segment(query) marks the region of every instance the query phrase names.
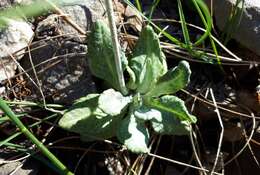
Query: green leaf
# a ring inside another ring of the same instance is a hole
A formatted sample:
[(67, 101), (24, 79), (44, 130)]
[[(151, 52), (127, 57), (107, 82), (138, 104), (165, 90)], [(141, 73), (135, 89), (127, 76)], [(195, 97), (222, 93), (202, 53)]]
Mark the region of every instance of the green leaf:
[(136, 76), (132, 69), (128, 66), (126, 68), (127, 71), (126, 71), (128, 74), (129, 79), (127, 85), (128, 88), (131, 89), (136, 89)]
[(129, 63), (131, 69), (135, 74), (136, 79), (135, 86), (130, 86), (130, 88), (135, 89), (142, 94), (144, 94), (149, 91), (150, 88), (155, 84), (159, 77), (163, 75), (167, 70), (167, 66), (166, 64), (165, 57), (160, 47), (160, 45), (159, 40), (157, 35), (153, 30), (151, 26), (146, 26), (142, 31), (139, 39), (137, 43), (133, 52), (132, 58)]
[(136, 118), (146, 121), (148, 121), (154, 118), (161, 118), (162, 116), (161, 112), (158, 110), (142, 105), (140, 108), (134, 111), (134, 114)]
[[(114, 88), (118, 90), (120, 90), (119, 82), (116, 71), (116, 64), (114, 59), (114, 55), (110, 31), (108, 27), (105, 23), (100, 20), (98, 21), (97, 21), (93, 24), (91, 32), (88, 38), (88, 52), (89, 66), (92, 73), (94, 75), (106, 81)], [(123, 51), (121, 51), (122, 68), (125, 69), (127, 65), (127, 60)]]
[(91, 94), (78, 100), (77, 100), (71, 108), (65, 112), (64, 116), (60, 119), (59, 124), (61, 127), (69, 131), (74, 132), (80, 134), (85, 141), (90, 141), (98, 139), (96, 138), (102, 139), (106, 139), (112, 137), (116, 135), (116, 131), (120, 122), (121, 122), (123, 114), (122, 115), (112, 116), (105, 113), (100, 109), (98, 107), (99, 94)]
[(191, 126), (190, 122), (186, 121), (181, 121), (175, 116), (171, 113), (163, 111), (160, 111), (156, 109), (148, 107), (143, 105), (138, 109), (134, 111), (134, 114), (136, 118), (146, 121), (150, 121), (151, 123), (151, 125), (155, 132), (159, 133), (157, 134), (174, 135), (188, 135), (192, 127)]
[(109, 89), (100, 94), (100, 96), (98, 102), (98, 107), (107, 114), (114, 116), (119, 115), (126, 107), (131, 101), (133, 99), (130, 97), (124, 97), (121, 93), (116, 91), (113, 89)]
[(179, 98), (175, 96), (170, 95), (166, 95), (156, 99), (149, 99), (151, 100), (144, 102), (148, 105), (153, 108), (157, 109), (161, 111), (172, 113), (175, 116), (180, 120), (183, 121), (187, 121), (192, 123), (196, 123), (197, 120), (195, 116), (191, 115), (188, 111), (185, 105), (184, 101)]
[(117, 133), (117, 136), (120, 142), (124, 144), (129, 150), (135, 153), (145, 153), (149, 152), (149, 150), (147, 146), (148, 145), (149, 137), (148, 129), (145, 127), (145, 123), (141, 120), (139, 120), (132, 114), (131, 114), (125, 118), (120, 125), (119, 129)]
[(174, 93), (183, 88), (189, 83), (190, 79), (190, 75), (191, 73), (190, 68), (188, 62), (184, 61), (182, 61), (177, 65), (179, 66), (175, 67), (167, 72), (166, 74), (159, 78), (159, 79), (155, 85), (146, 95), (148, 98), (151, 97), (157, 97), (163, 95), (170, 94)]
[(165, 135), (188, 135), (192, 128), (190, 122), (186, 121), (181, 121), (171, 113), (167, 112), (162, 112), (162, 115), (158, 115), (150, 120), (151, 121), (151, 125), (155, 132)]

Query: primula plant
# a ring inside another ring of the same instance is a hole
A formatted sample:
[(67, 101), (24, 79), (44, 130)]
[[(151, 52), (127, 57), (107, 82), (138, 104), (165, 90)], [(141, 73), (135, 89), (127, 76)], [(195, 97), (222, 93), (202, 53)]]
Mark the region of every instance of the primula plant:
[(187, 61), (181, 61), (176, 68), (168, 70), (165, 57), (160, 47), (158, 36), (149, 25), (143, 28), (138, 41), (129, 59), (126, 58), (125, 53), (121, 50), (121, 63), (124, 71), (128, 78), (127, 86), (128, 90), (128, 95), (123, 95), (120, 91), (119, 80), (116, 71), (111, 36), (108, 26), (103, 21), (97, 21), (93, 26), (91, 33), (88, 38), (88, 58), (90, 69), (93, 75), (107, 82), (112, 88), (104, 91), (100, 94), (90, 94), (77, 100), (70, 109), (67, 110), (59, 122), (60, 127), (72, 132), (79, 133), (83, 141), (91, 141), (99, 139), (106, 139), (116, 136), (120, 142), (124, 144), (130, 151), (137, 153), (145, 153), (149, 152), (148, 145), (150, 136), (148, 126), (155, 132), (159, 134), (176, 135), (182, 135), (189, 134), (191, 128), (191, 124), (196, 122), (196, 117), (190, 114), (185, 106), (184, 101), (172, 94), (185, 87), (189, 81), (191, 72)]

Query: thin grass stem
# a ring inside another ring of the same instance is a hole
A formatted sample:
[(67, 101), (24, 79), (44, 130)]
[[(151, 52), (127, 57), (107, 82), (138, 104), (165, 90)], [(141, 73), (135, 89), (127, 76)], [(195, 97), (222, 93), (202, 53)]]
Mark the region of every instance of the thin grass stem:
[(135, 0), (135, 5), (136, 3), (137, 9), (140, 11), (138, 12), (142, 12), (142, 8), (141, 4), (139, 0)]
[(125, 84), (125, 80), (124, 79), (122, 66), (121, 61), (120, 47), (118, 39), (116, 26), (114, 17), (112, 1), (110, 0), (105, 0), (105, 3), (107, 11), (109, 22), (110, 29), (111, 33), (112, 43), (113, 44), (114, 56), (116, 67), (117, 76), (119, 81), (120, 91), (121, 89), (122, 94), (127, 95), (128, 91)]
[(179, 14), (181, 23), (182, 30), (184, 38), (185, 44), (186, 44), (186, 48), (189, 50), (191, 49), (191, 45), (189, 33), (185, 19), (185, 17), (183, 11), (181, 0), (177, 0)]
[(31, 142), (35, 144), (38, 148), (60, 171), (60, 174), (73, 175), (73, 173), (69, 171), (65, 165), (58, 159), (57, 159), (55, 155), (50, 152), (37, 138), (31, 133), (19, 119), (13, 112), (1, 97), (0, 100), (0, 109), (12, 120), (21, 131)]

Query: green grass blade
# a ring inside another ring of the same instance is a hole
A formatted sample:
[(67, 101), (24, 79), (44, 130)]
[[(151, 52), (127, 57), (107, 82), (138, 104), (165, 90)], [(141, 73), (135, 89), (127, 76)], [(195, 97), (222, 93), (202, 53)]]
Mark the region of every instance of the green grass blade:
[[(201, 19), (206, 29), (206, 32), (195, 42), (195, 46), (200, 44), (208, 37), (209, 37), (212, 48), (216, 56), (217, 62), (220, 66), (221, 64), (221, 60), (219, 58), (217, 48), (213, 39), (212, 38), (211, 34), (212, 26), (212, 21), (210, 13), (205, 3), (200, 0), (192, 0), (195, 7), (196, 7), (197, 11), (198, 12)], [(223, 70), (222, 66), (219, 67)], [(203, 11), (203, 13), (201, 12)], [(204, 13), (204, 15), (202, 14)], [(205, 17), (203, 16), (205, 15)], [(206, 17), (206, 19), (204, 18)], [(201, 10), (202, 8), (202, 11)]]
[(224, 27), (223, 34), (222, 33), (221, 37), (223, 41), (224, 45), (226, 45), (231, 38), (232, 38), (233, 34), (237, 28), (238, 28), (243, 15), (243, 11), (245, 7), (245, 0), (236, 0), (236, 4), (235, 5), (232, 9), (230, 13), (230, 15)]
[[(206, 32), (196, 41), (194, 45), (197, 46), (199, 45), (210, 35), (212, 27), (212, 21), (211, 16), (206, 4), (203, 1), (199, 0), (192, 0), (195, 7), (204, 25), (206, 29)], [(203, 16), (205, 15), (205, 17)], [(204, 18), (206, 17), (206, 19)], [(204, 15), (203, 14), (204, 12)]]
[(17, 137), (23, 133), (20, 132), (18, 132), (12, 135), (0, 142), (0, 147), (2, 147), (4, 145), (8, 144), (8, 142), (9, 142)]
[(59, 169), (60, 169), (62, 173), (60, 174), (72, 175), (74, 174), (70, 172), (55, 156), (30, 132), (19, 119), (13, 112), (9, 107), (4, 101), (1, 97), (0, 99), (0, 109), (12, 120), (25, 136), (29, 138), (38, 148), (46, 157), (48, 157), (51, 162)]
[(24, 146), (16, 144), (10, 143), (6, 143), (5, 146), (8, 147), (15, 149), (16, 149), (25, 150), (23, 151), (27, 150)]
[(170, 34), (159, 27), (150, 20), (143, 14), (138, 11), (132, 3), (128, 0), (124, 0), (124, 2), (139, 13), (143, 18), (149, 22), (149, 24), (151, 24), (154, 28), (160, 32), (167, 38), (174, 43), (181, 46), (182, 48), (184, 45), (184, 44), (176, 38), (171, 35)]
[[(29, 101), (9, 101), (5, 100), (5, 104), (6, 103), (9, 105), (15, 105), (28, 106), (32, 106), (30, 107), (34, 106), (37, 106), (43, 108), (44, 108), (44, 104), (40, 103), (31, 102)], [(51, 108), (64, 108), (64, 106), (59, 104), (46, 104), (46, 107)]]
[(149, 19), (150, 22), (152, 18), (152, 16), (154, 11), (158, 5), (160, 1), (161, 0), (154, 0), (153, 4), (152, 5), (148, 19)]
[[(9, 137), (4, 140), (0, 141), (0, 147), (1, 147), (17, 137), (22, 134), (22, 132), (19, 132), (15, 133)], [(29, 124), (29, 128), (32, 128), (40, 124), (45, 121), (53, 118), (57, 116), (59, 114), (54, 114), (52, 115), (47, 117), (41, 120), (30, 125)]]
[(142, 8), (141, 4), (139, 0), (135, 0), (135, 3), (139, 12), (142, 12)]
[(178, 9), (181, 23), (183, 33), (184, 39), (186, 46), (186, 47), (188, 50), (191, 49), (191, 44), (190, 40), (189, 33), (185, 19), (185, 17), (183, 11), (181, 0), (177, 0), (178, 5)]
[(51, 169), (60, 174), (62, 174), (62, 172), (48, 160), (44, 158), (44, 157), (39, 154), (38, 153), (37, 155), (38, 151), (35, 151), (29, 148), (29, 149), (17, 144), (10, 143), (6, 143), (5, 146), (11, 149), (15, 149), (13, 150), (28, 154), (33, 158), (41, 162)]
[[(195, 2), (194, 4), (197, 10), (206, 29), (205, 30), (204, 34), (195, 42), (194, 46), (200, 45), (207, 37), (212, 38), (211, 34), (212, 24), (212, 20), (208, 9), (207, 6), (203, 0), (192, 0)], [(159, 27), (150, 20), (145, 16), (141, 13), (139, 13), (142, 17), (150, 23), (154, 28), (160, 32), (167, 38), (172, 42), (177, 45), (178, 45), (183, 48), (187, 49), (187, 44), (182, 42), (176, 38)], [(204, 53), (200, 51), (198, 51), (193, 48), (194, 49), (188, 49), (189, 54), (197, 58), (206, 57), (208, 56)], [(220, 64), (220, 59), (218, 58), (218, 54), (217, 49), (215, 45), (214, 41), (211, 41), (211, 44), (215, 54), (219, 60), (218, 59), (218, 64)], [(129, 0), (125, 0), (123, 1), (138, 12), (131, 2)], [(187, 36), (189, 35), (186, 35), (186, 39), (188, 42)], [(210, 59), (208, 62), (210, 63)], [(204, 16), (205, 14), (205, 18)]]
[[(8, 116), (3, 116), (1, 117), (0, 115), (0, 125), (11, 120), (10, 119)], [(17, 115), (18, 118), (23, 117), (25, 114), (26, 116), (26, 113), (22, 113), (22, 114)]]

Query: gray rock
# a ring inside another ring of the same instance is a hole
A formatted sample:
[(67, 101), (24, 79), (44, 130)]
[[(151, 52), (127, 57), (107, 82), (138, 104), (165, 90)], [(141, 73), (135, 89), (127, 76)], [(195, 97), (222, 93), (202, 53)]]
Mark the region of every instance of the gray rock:
[[(70, 104), (75, 100), (79, 98), (88, 94), (96, 91), (95, 84), (92, 79), (91, 74), (89, 70), (86, 57), (84, 53), (86, 50), (86, 45), (73, 41), (61, 39), (55, 39), (57, 40), (42, 41), (35, 45), (34, 48), (41, 47), (41, 48), (33, 50), (31, 53), (32, 58), (37, 72), (37, 76), (42, 86), (42, 89), (45, 96), (48, 99), (55, 102), (60, 103)], [(29, 100), (33, 100), (37, 98), (41, 99), (40, 91), (31, 82), (28, 86), (32, 88), (31, 89), (32, 94)], [(25, 69), (29, 69), (32, 67), (29, 61), (29, 57), (27, 56), (23, 59), (22, 64)], [(33, 71), (29, 71), (30, 77), (34, 77)], [(55, 55), (59, 57), (54, 58)]]
[[(258, 0), (245, 0), (244, 3), (244, 9), (242, 9), (242, 0), (238, 6), (238, 10), (243, 10), (242, 13), (242, 17), (239, 26), (235, 29), (234, 29), (232, 37), (241, 44), (257, 54), (260, 55), (260, 1)], [(235, 7), (236, 1), (237, 0), (212, 0), (213, 4), (214, 15), (215, 17), (217, 26), (222, 30), (224, 29), (228, 21), (230, 15), (231, 9)], [(207, 4), (209, 5), (211, 0), (206, 0)]]
[[(86, 53), (87, 49), (85, 41), (85, 38), (80, 37), (78, 32), (57, 15), (54, 14), (49, 16), (44, 20), (39, 23), (36, 29), (36, 39), (40, 39), (40, 42), (33, 46), (31, 54), (35, 66), (36, 65), (41, 64), (36, 69), (39, 80), (42, 86), (43, 92), (47, 99), (53, 100), (56, 103), (64, 103), (69, 104), (80, 97), (96, 91), (96, 87), (89, 70), (86, 55), (81, 53)], [(102, 19), (105, 12), (102, 4), (100, 1), (92, 0), (79, 0), (81, 1), (71, 2), (62, 7), (62, 11), (70, 16), (71, 19), (86, 31), (89, 30), (92, 23), (98, 19)], [(32, 92), (31, 98), (35, 99), (37, 97), (41, 99), (40, 90), (30, 83), (30, 85)], [(31, 68), (28, 55), (23, 60), (22, 64), (24, 68), (29, 69)], [(62, 35), (64, 36), (62, 37), (46, 40), (52, 36)], [(59, 56), (59, 59), (50, 59), (55, 56)], [(34, 78), (32, 71), (28, 73)], [(33, 49), (40, 46), (40, 48), (33, 50)]]
[[(86, 31), (89, 30), (92, 23), (93, 22), (99, 19), (103, 19), (104, 18), (105, 10), (103, 6), (103, 0), (99, 1), (91, 0), (78, 0), (67, 3), (65, 0), (63, 7), (62, 5), (61, 9), (65, 14), (69, 16), (71, 20), (75, 22), (81, 28)], [(82, 39), (77, 36), (78, 35), (79, 35), (78, 31), (68, 24), (59, 16), (54, 14), (49, 16), (44, 20), (39, 23), (36, 29), (36, 36), (39, 38), (52, 35), (52, 34), (56, 35), (57, 34), (74, 34), (73, 39), (79, 41), (83, 41)]]
[(22, 4), (26, 4), (24, 5), (32, 3), (34, 0), (0, 0), (0, 9), (8, 8), (12, 6), (13, 5)]
[[(0, 166), (0, 175), (6, 175), (10, 174), (17, 175), (36, 175), (39, 171), (39, 166), (35, 160), (33, 161), (28, 160), (30, 161), (25, 163), (25, 164), (19, 161), (16, 161), (4, 164)], [(3, 161), (5, 160), (0, 158), (0, 164)]]
[(8, 24), (7, 28), (3, 28), (0, 32), (0, 62), (1, 60), (0, 69), (0, 81), (7, 79), (7, 77), (12, 77), (15, 73), (17, 66), (13, 59), (9, 57), (11, 56), (12, 54), (13, 58), (18, 60), (21, 59), (24, 54), (29, 42), (32, 40), (34, 34), (31, 28), (31, 27), (28, 23), (21, 21), (17, 21), (8, 19)]
[(0, 9), (3, 9), (11, 6), (11, 4), (12, 4), (10, 0), (1, 0), (0, 3)]

